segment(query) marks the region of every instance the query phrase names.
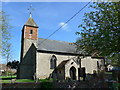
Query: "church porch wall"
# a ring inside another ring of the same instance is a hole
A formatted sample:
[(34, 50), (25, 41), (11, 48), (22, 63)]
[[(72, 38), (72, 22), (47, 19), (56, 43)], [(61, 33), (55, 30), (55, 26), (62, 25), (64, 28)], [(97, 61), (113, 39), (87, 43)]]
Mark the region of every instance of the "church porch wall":
[[(76, 71), (76, 78), (78, 81), (78, 71), (79, 65), (76, 65), (74, 61), (72, 60), (70, 60), (65, 66), (65, 77), (70, 78), (70, 69), (72, 66), (75, 67)], [(71, 64), (73, 61), (74, 63), (71, 65)]]

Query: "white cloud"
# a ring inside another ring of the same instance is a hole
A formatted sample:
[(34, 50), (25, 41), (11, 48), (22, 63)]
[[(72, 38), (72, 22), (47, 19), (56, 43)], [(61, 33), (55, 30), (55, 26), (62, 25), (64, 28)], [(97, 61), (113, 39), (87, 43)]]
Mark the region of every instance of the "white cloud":
[(61, 22), (60, 21), (59, 26), (62, 26), (62, 29), (68, 32), (71, 31), (67, 23), (66, 25), (65, 22)]

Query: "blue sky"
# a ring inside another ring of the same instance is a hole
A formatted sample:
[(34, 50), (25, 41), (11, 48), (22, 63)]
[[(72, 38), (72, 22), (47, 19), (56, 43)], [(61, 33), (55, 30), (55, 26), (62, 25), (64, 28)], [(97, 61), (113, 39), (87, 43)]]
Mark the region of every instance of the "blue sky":
[[(12, 36), (11, 42), (12, 44), (12, 59), (10, 60), (20, 60), (20, 56), (21, 40), (21, 31), (24, 24), (25, 24), (29, 17), (29, 13), (27, 9), (28, 9), (31, 4), (34, 9), (33, 13), (32, 11), (32, 16), (35, 21), (39, 27), (39, 38), (46, 38), (53, 32), (60, 27), (60, 25), (64, 24), (64, 22), (65, 22), (77, 12), (86, 4), (89, 2), (4, 2), (3, 4), (2, 2), (2, 7), (3, 11), (5, 11), (7, 15), (11, 15), (9, 17), (9, 19), (12, 19), (9, 22), (13, 27), (11, 32)], [(82, 21), (84, 13), (89, 12), (94, 9), (92, 9), (88, 8), (88, 6), (83, 10), (73, 19), (66, 25), (62, 28), (56, 33), (51, 37), (48, 39), (63, 41), (71, 42), (75, 42), (76, 40), (79, 36), (75, 35), (75, 32), (80, 31), (80, 28), (78, 28), (78, 25), (82, 23)], [(90, 4), (92, 4), (91, 2)], [(4, 60), (3, 62), (5, 62)]]

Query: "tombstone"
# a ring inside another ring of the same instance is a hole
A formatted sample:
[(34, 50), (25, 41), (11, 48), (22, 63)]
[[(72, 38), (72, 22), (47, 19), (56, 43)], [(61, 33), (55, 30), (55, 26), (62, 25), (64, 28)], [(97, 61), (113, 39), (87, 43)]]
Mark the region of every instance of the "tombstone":
[(11, 82), (11, 83), (15, 83), (16, 79), (12, 79)]
[(83, 81), (85, 81), (86, 76), (85, 69), (86, 68), (82, 68), (83, 70)]
[(82, 67), (80, 70), (80, 77), (83, 77), (83, 81), (85, 81), (86, 75), (85, 67)]

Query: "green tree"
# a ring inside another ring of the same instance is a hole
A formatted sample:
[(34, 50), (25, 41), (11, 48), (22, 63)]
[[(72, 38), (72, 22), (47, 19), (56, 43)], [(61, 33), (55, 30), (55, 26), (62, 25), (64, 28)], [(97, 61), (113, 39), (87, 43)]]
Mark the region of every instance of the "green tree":
[(109, 59), (111, 59), (113, 63), (112, 64), (120, 65), (120, 2), (96, 2), (91, 5), (90, 4), (90, 8), (92, 8), (96, 11), (92, 11), (88, 13), (85, 13), (83, 20), (83, 22), (79, 27), (81, 30), (82, 31), (75, 33), (81, 36), (80, 37), (76, 42), (77, 46), (78, 46), (78, 50), (83, 50), (85, 54), (93, 54), (95, 53), (99, 55), (100, 56), (104, 56)]
[(9, 23), (9, 19), (8, 18), (9, 16), (4, 13), (6, 12), (1, 11), (0, 14), (0, 21), (1, 35), (2, 37), (1, 42), (3, 43), (0, 44), (1, 46), (0, 47), (2, 48), (1, 53), (2, 51), (1, 55), (3, 56), (3, 60), (4, 59), (8, 62), (10, 60), (11, 56), (11, 43), (10, 42), (11, 36), (10, 31), (11, 33), (11, 27)]
[(7, 66), (13, 69), (18, 69), (19, 63), (19, 61), (15, 60), (13, 61), (9, 61), (7, 64)]

